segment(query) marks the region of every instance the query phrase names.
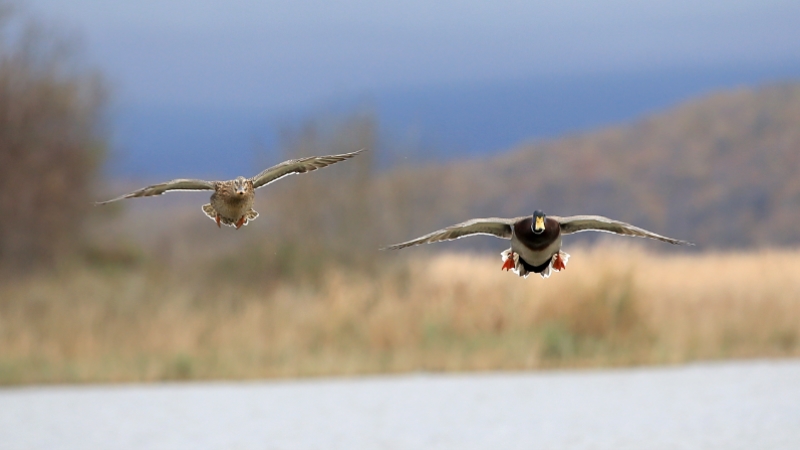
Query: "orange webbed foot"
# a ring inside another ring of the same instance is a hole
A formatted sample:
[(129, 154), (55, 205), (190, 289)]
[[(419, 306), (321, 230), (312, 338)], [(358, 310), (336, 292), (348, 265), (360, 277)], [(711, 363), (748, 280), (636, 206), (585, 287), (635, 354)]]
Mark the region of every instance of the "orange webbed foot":
[(555, 253), (557, 254), (553, 256), (553, 261), (552, 266), (553, 270), (557, 271), (561, 271), (565, 269), (566, 265), (564, 260), (561, 257), (560, 253)]
[(241, 226), (243, 226), (246, 220), (246, 216), (242, 216), (235, 224), (235, 228), (238, 230)]
[(221, 229), (221, 218), (219, 214), (217, 214), (215, 220), (216, 218), (216, 223), (219, 229), (220, 227)]
[(505, 260), (501, 269), (506, 271), (514, 269), (515, 265), (515, 264), (513, 256), (510, 256), (509, 258)]

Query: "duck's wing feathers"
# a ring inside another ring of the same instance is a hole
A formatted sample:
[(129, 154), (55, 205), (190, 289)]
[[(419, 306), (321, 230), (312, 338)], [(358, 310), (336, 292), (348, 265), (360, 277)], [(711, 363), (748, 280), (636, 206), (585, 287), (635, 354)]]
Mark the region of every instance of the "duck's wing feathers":
[(109, 200), (95, 203), (97, 205), (101, 205), (129, 198), (155, 196), (160, 195), (168, 191), (184, 191), (211, 190), (215, 190), (215, 182), (195, 179), (176, 179), (170, 181), (149, 186)]
[(308, 172), (334, 164), (351, 158), (364, 151), (364, 149), (353, 152), (335, 155), (306, 157), (297, 159), (289, 160), (264, 170), (256, 176), (251, 178), (254, 188), (262, 187), (279, 179), (288, 175)]
[(471, 220), (444, 228), (412, 240), (386, 247), (382, 250), (393, 249), (400, 249), (421, 244), (452, 240), (474, 235), (490, 235), (506, 239), (511, 239), (513, 225), (518, 219), (492, 218), (480, 218)]
[(648, 238), (679, 245), (695, 245), (689, 242), (671, 238), (654, 233), (627, 223), (601, 216), (587, 215), (573, 216), (565, 217), (549, 216), (560, 223), (562, 234), (568, 234), (586, 231), (594, 231), (612, 233), (620, 235), (638, 237)]

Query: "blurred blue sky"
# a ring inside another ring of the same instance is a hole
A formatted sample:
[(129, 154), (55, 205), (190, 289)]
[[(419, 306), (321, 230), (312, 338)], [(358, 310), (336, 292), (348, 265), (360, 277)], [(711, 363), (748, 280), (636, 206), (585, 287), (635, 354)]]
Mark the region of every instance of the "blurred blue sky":
[[(377, 2), (365, 0), (272, 2), (268, 1), (148, 0), (113, 2), (97, 0), (31, 0), (26, 6), (32, 13), (82, 35), (87, 57), (109, 77), (118, 114), (117, 143), (130, 161), (117, 169), (134, 174), (151, 173), (150, 168), (135, 166), (141, 152), (190, 151), (174, 147), (191, 133), (211, 132), (238, 151), (250, 152), (254, 138), (269, 142), (269, 129), (279, 118), (338, 104), (371, 103), (384, 119), (388, 134), (402, 135), (411, 129), (456, 152), (478, 153), (503, 148), (527, 138), (551, 135), (628, 118), (718, 87), (791, 79), (800, 77), (800, 1), (764, 0), (689, 1), (685, 0), (531, 1), (429, 1)], [(583, 104), (575, 97), (555, 128), (542, 129), (519, 115), (529, 111), (532, 117), (548, 117), (547, 109), (558, 106), (559, 100), (538, 102), (540, 94), (569, 93), (582, 86), (595, 103)], [(178, 120), (174, 134), (136, 138), (166, 120)], [(629, 108), (613, 104), (631, 82), (640, 86)], [(519, 123), (512, 131), (493, 131), (508, 121)], [(493, 120), (475, 122), (489, 107)], [(587, 119), (578, 113), (587, 108), (600, 114)], [(207, 129), (220, 120), (229, 124), (215, 131)], [(467, 127), (474, 136), (450, 136)], [(600, 92), (592, 91), (592, 80), (600, 80)], [(195, 146), (216, 141), (199, 137)], [(217, 150), (207, 149), (212, 161)], [(604, 116), (604, 104), (612, 114)]]

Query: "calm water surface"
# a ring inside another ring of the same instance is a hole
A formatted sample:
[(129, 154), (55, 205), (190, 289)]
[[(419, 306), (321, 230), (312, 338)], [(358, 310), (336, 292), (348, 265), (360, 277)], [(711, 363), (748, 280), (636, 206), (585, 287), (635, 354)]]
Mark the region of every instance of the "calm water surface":
[(442, 375), (421, 374), (370, 378), (256, 382), (64, 387), (33, 387), (0, 389), (0, 449), (494, 449), (800, 449), (800, 361), (758, 362), (691, 365), (667, 368), (592, 371)]

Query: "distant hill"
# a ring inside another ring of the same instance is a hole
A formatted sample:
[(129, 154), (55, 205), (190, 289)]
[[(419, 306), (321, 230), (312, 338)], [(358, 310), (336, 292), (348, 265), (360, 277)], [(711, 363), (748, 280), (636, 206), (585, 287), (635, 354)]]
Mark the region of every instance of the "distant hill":
[[(299, 149), (312, 155), (368, 147), (376, 150), (349, 163), (304, 177), (293, 177), (259, 193), (258, 206), (264, 217), (248, 228), (269, 228), (270, 243), (312, 236), (339, 246), (369, 250), (477, 216), (514, 216), (532, 213), (536, 208), (555, 215), (598, 214), (620, 219), (677, 238), (696, 242), (700, 249), (792, 245), (800, 243), (800, 83), (728, 91), (700, 98), (631, 123), (551, 140), (539, 140), (489, 157), (464, 157), (443, 163), (418, 162), (375, 172), (374, 168), (382, 157), (370, 134), (355, 130), (352, 139), (320, 139), (316, 147)], [(442, 245), (460, 248), (499, 249), (503, 244), (491, 237)], [(173, 201), (187, 205), (191, 225), (210, 232), (218, 232), (197, 214), (197, 205), (177, 198)], [(148, 209), (172, 200), (163, 199), (128, 203), (124, 207)], [(108, 197), (140, 185), (115, 188), (97, 198)], [(597, 233), (585, 233), (572, 239), (596, 239)], [(412, 155), (394, 154), (395, 161), (404, 162)], [(653, 248), (667, 248), (654, 242)]]
[(664, 234), (694, 241), (704, 247), (728, 247), (800, 244), (800, 85), (780, 85), (753, 90), (739, 90), (720, 93), (689, 102), (630, 124), (554, 140), (530, 143), (495, 157), (398, 170), (392, 177), (403, 182), (408, 200), (419, 207), (424, 218), (412, 220), (411, 227), (419, 231), (480, 215), (518, 215), (531, 213), (536, 208), (555, 215), (600, 214), (628, 221)]
[(465, 155), (478, 156), (493, 154), (531, 138), (555, 138), (571, 132), (590, 130), (628, 121), (692, 98), (718, 90), (741, 86), (758, 86), (777, 80), (800, 80), (799, 60), (790, 64), (699, 68), (603, 73), (488, 82), (462, 85), (440, 85), (409, 87), (329, 99), (294, 110), (273, 110), (216, 106), (118, 105), (111, 116), (115, 151), (106, 168), (107, 173), (128, 178), (156, 178), (182, 176), (231, 177), (260, 170), (264, 157), (275, 158), (281, 145), (281, 136), (286, 127), (302, 126), (309, 118), (344, 117), (367, 110), (374, 112), (379, 121), (381, 141), (396, 147), (423, 149), (428, 160), (446, 161), (461, 158)]

